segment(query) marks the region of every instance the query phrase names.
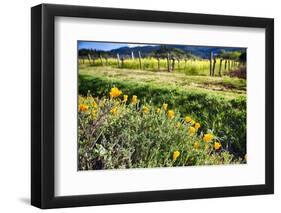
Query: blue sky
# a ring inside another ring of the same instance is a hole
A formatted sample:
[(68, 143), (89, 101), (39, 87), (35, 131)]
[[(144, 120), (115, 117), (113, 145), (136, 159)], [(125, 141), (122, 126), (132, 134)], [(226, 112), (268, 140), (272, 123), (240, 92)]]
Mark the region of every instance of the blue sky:
[(107, 51), (110, 50), (122, 47), (128, 47), (143, 46), (147, 46), (147, 44), (141, 44), (123, 43), (118, 43), (100, 42), (93, 42), (83, 41), (79, 41), (78, 44), (78, 49), (84, 49), (82, 48), (89, 49), (94, 49)]

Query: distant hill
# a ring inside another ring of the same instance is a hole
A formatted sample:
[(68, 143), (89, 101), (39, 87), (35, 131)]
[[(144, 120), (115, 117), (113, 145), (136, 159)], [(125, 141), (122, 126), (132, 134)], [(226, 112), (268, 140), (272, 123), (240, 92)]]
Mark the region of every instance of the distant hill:
[[(196, 56), (202, 58), (208, 58), (211, 51), (215, 54), (219, 54), (222, 51), (245, 51), (245, 48), (227, 47), (203, 47), (193, 46), (173, 45), (167, 45), (167, 47), (172, 49), (175, 48)], [(142, 55), (148, 55), (160, 49), (159, 45), (155, 46), (147, 46), (127, 47), (123, 47), (111, 50), (110, 53), (115, 54), (119, 53), (119, 55), (130, 55), (132, 51), (136, 54), (140, 51)]]
[(171, 52), (175, 54), (183, 54), (188, 55), (193, 57), (208, 58), (211, 51), (215, 54), (219, 54), (223, 51), (229, 52), (234, 51), (245, 51), (245, 48), (227, 47), (202, 47), (195, 46), (173, 45), (158, 45), (152, 46), (147, 45), (147, 46), (126, 47), (122, 47), (108, 51), (93, 50), (85, 49), (80, 49), (79, 51), (79, 55), (86, 55), (91, 51), (96, 54), (99, 55), (99, 54), (106, 55), (116, 56), (117, 52), (120, 56), (131, 56), (132, 51), (136, 57), (137, 56), (139, 51), (140, 51), (142, 56), (148, 56), (157, 53), (164, 55), (165, 55), (167, 51)]

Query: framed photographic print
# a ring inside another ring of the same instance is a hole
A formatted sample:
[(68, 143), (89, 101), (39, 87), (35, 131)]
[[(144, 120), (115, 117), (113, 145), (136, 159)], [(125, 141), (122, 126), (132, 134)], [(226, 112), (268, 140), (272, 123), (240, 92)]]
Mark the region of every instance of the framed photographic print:
[(32, 109), (31, 204), (41, 208), (51, 208), (128, 203), (267, 194), (273, 193), (274, 187), (274, 25), (273, 19), (261, 18), (152, 11), (43, 4), (31, 8), (32, 68), (31, 66)]

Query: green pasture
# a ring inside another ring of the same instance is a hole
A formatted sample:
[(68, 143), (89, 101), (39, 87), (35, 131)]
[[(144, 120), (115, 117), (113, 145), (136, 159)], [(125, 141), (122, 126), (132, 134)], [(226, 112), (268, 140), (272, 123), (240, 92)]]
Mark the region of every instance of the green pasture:
[(246, 95), (246, 80), (242, 79), (225, 76), (221, 77), (199, 76), (190, 76), (180, 72), (155, 71), (139, 70), (122, 69), (109, 67), (94, 67), (83, 64), (85, 65), (80, 65), (79, 72), (80, 75), (86, 75), (106, 78), (110, 81), (112, 79), (116, 79), (122, 81), (133, 81), (139, 83), (148, 83), (151, 85), (164, 85), (182, 89), (187, 91), (207, 93), (211, 93), (217, 95), (223, 96), (228, 99), (236, 98), (237, 97)]
[[(102, 58), (89, 61), (88, 59), (80, 59), (78, 63), (93, 67), (99, 67), (103, 66), (115, 68), (121, 67), (124, 69), (132, 69), (136, 70), (137, 69), (153, 71), (167, 71), (168, 63), (167, 59), (160, 59), (159, 61), (155, 58), (141, 58), (141, 65), (138, 58), (132, 59), (124, 59), (123, 63), (116, 58), (107, 58), (109, 59)], [(197, 75), (208, 76), (210, 73), (210, 61), (206, 59), (200, 59), (192, 60), (194, 59), (184, 60), (174, 60), (174, 70), (178, 72), (184, 73), (190, 75)], [(221, 71), (222, 75), (226, 75), (229, 71), (238, 67), (238, 64), (233, 61), (226, 61), (221, 62)], [(220, 67), (220, 60), (217, 58), (215, 68), (215, 75), (218, 76)], [(172, 65), (172, 60), (170, 60), (170, 65)], [(212, 65), (214, 62), (212, 60)]]
[(95, 97), (108, 97), (108, 91), (113, 87), (117, 87), (130, 97), (135, 94), (143, 101), (159, 108), (163, 103), (167, 103), (170, 109), (174, 109), (182, 116), (189, 115), (202, 124), (202, 128), (205, 132), (212, 131), (229, 150), (236, 155), (243, 156), (246, 152), (246, 80), (237, 78), (223, 77), (210, 77), (206, 75), (186, 75), (186, 73), (180, 71), (168, 72), (165, 70), (155, 71), (132, 69), (118, 68), (110, 66), (94, 66), (86, 63), (79, 65), (79, 94), (85, 96), (89, 93)]

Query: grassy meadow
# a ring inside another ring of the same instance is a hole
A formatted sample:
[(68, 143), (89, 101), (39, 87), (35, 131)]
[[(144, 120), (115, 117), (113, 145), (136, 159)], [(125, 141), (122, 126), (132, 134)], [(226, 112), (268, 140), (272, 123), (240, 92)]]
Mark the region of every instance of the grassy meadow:
[[(192, 59), (190, 60), (175, 60), (175, 69), (177, 72), (184, 73), (188, 75), (192, 75), (209, 76), (209, 70), (210, 64), (209, 60), (205, 59), (196, 60)], [(141, 67), (143, 70), (154, 71), (165, 71), (168, 65), (167, 59), (159, 59), (159, 61), (155, 58), (144, 58), (140, 61), (142, 61)], [(93, 65), (89, 60), (81, 59), (79, 61), (80, 64), (86, 64), (99, 67), (104, 66), (112, 67), (116, 67), (121, 66), (121, 62), (114, 58), (110, 58), (106, 59), (96, 59)], [(136, 70), (140, 69), (139, 59), (129, 59), (124, 61), (122, 68), (125, 69), (132, 69)], [(228, 69), (228, 62), (224, 61), (221, 66), (222, 74), (227, 73)], [(219, 66), (215, 66), (215, 73), (219, 73)]]
[(210, 61), (205, 59), (175, 60), (171, 71), (167, 71), (168, 60), (149, 57), (142, 57), (141, 62), (137, 59), (128, 59), (121, 61), (115, 58), (104, 58), (100, 57), (92, 61), (84, 58), (78, 61), (79, 74), (78, 123), (78, 135), (79, 139), (78, 150), (79, 155), (78, 170), (145, 168), (161, 167), (207, 165), (234, 164), (246, 163), (246, 79), (229, 75), (235, 71), (244, 68), (245, 64), (241, 65), (237, 61), (223, 60), (221, 64), (218, 57), (214, 71), (214, 75), (210, 76)]

